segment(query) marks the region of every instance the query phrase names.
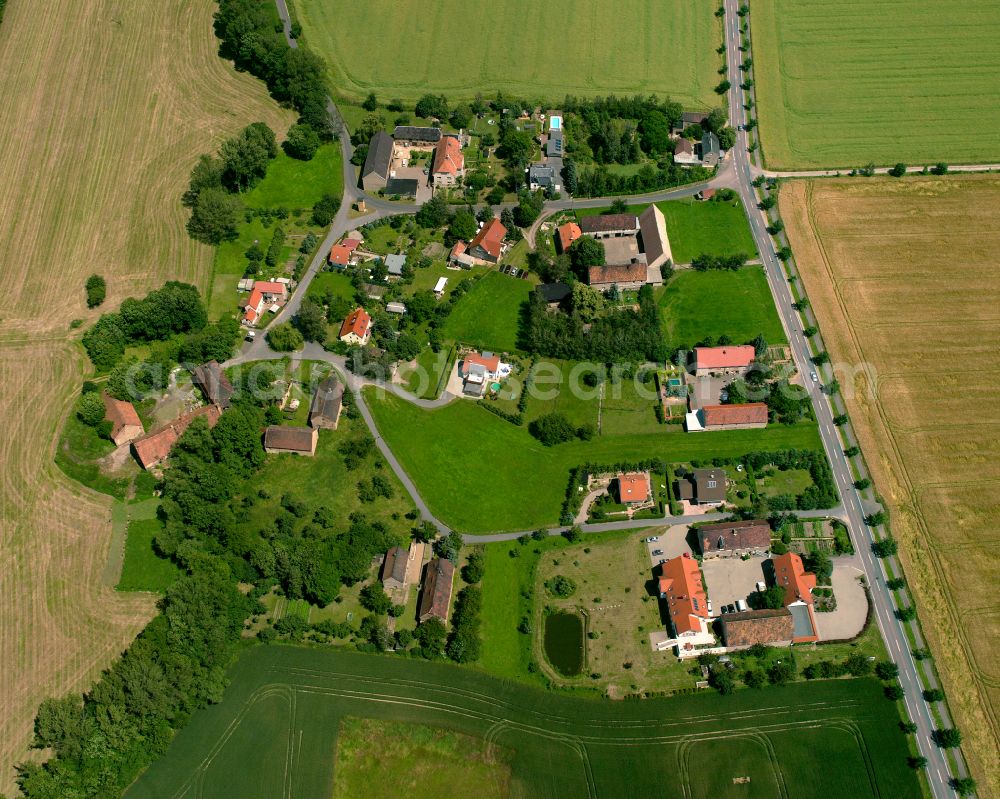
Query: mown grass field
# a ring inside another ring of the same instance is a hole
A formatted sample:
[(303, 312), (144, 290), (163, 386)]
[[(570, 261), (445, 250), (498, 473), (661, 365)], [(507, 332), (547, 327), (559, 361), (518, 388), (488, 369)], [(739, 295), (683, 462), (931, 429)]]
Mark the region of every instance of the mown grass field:
[(164, 524), (157, 518), (132, 520), (128, 525), (122, 574), (117, 587), (118, 591), (141, 591), (163, 593), (180, 575), (180, 570), (173, 562), (158, 555), (153, 544), (155, 538), (161, 531)]
[(701, 435), (684, 434), (680, 425), (664, 425), (664, 432), (598, 436), (590, 441), (573, 441), (546, 448), (523, 427), (519, 427), (497, 417), (469, 401), (460, 400), (433, 411), (423, 410), (395, 396), (366, 389), (365, 396), (381, 435), (414, 481), (431, 510), (448, 524), (466, 533), (529, 529), (557, 523), (571, 469), (583, 463), (610, 463), (658, 458), (673, 462), (786, 448), (815, 449), (820, 445), (816, 427), (811, 422), (788, 427), (780, 425), (761, 430), (724, 431)]
[(764, 156), (769, 167), (778, 169), (861, 166), (872, 160), (878, 164), (951, 162), (956, 163), (995, 162), (1000, 158), (1000, 139), (987, 133), (1000, 123), (1000, 21), (994, 0), (973, 0), (958, 4), (945, 0), (859, 2), (778, 0), (752, 4), (752, 38), (758, 115)]
[[(700, 254), (723, 256), (745, 254), (751, 258), (756, 258), (758, 254), (744, 209), (738, 198), (730, 202), (716, 201), (698, 201), (691, 199), (656, 202), (657, 207), (663, 212), (668, 236), (675, 264), (687, 264)], [(596, 215), (607, 209), (581, 209), (576, 212), (578, 217)], [(628, 206), (629, 213), (641, 214), (649, 205), (643, 204)]]
[(511, 277), (497, 272), (490, 272), (476, 282), (472, 289), (460, 299), (446, 320), (442, 332), (443, 338), (454, 340), (466, 345), (497, 352), (512, 352), (518, 349), (518, 333), (522, 309), (535, 285), (529, 281)]
[[(712, 5), (678, 0), (649, 3), (644, 0), (600, 0), (584, 4), (569, 0), (555, 0), (543, 5), (522, 0), (506, 0), (484, 5), (445, 0), (429, 5), (412, 0), (372, 0), (363, 4), (341, 0), (293, 0), (293, 11), (304, 28), (303, 39), (327, 59), (332, 84), (348, 97), (361, 98), (373, 90), (382, 102), (398, 97), (411, 102), (428, 92), (447, 95), (451, 100), (470, 99), (478, 92), (491, 99), (497, 91), (557, 103), (567, 95), (658, 93), (698, 108), (719, 104), (713, 90), (720, 60), (714, 51), (723, 38)], [(612, 38), (605, 36), (613, 23)]]
[(726, 334), (735, 343), (749, 342), (762, 332), (769, 344), (784, 344), (787, 340), (762, 268), (758, 266), (747, 266), (735, 271), (726, 270), (701, 272), (686, 270), (676, 272), (658, 296), (665, 340), (670, 347), (691, 346), (707, 337), (717, 338)]
[[(114, 309), (126, 295), (140, 296), (170, 278), (207, 286), (213, 251), (188, 239), (180, 197), (196, 159), (250, 122), (261, 119), (283, 133), (295, 117), (269, 99), (263, 84), (220, 59), (211, 21), (217, 5), (209, 0), (114, 2), (110, 0), (53, 0), (41, 13), (33, 3), (9, 2), (0, 31), (0, 130), (0, 269), (6, 292), (0, 323), (0, 409), (11, 433), (0, 446), (0, 518), (0, 587), (6, 600), (0, 618), (0, 656), (6, 677), (0, 682), (0, 792), (15, 794), (13, 765), (26, 757), (35, 711), (43, 698), (85, 689), (154, 614), (154, 596), (116, 592), (101, 580), (111, 541), (111, 499), (74, 484), (54, 465), (55, 440), (82, 380), (91, 371), (68, 326), (75, 317), (91, 321), (103, 310)], [(83, 283), (95, 271), (108, 278), (108, 298), (100, 310), (87, 311)]]
[[(522, 686), (454, 666), (341, 652), (273, 646), (252, 648), (233, 668), (223, 702), (198, 712), (166, 752), (126, 793), (128, 799), (181, 796), (197, 799), (223, 795), (265, 799), (275, 796), (330, 796), (337, 775), (333, 756), (344, 717), (425, 725), (477, 738), (510, 752), (510, 797), (602, 797), (612, 799), (644, 795), (735, 797), (780, 795), (811, 796), (819, 790), (830, 799), (853, 799), (864, 796), (918, 797), (921, 791), (906, 761), (907, 750), (894, 703), (883, 699), (881, 687), (873, 680), (833, 681), (748, 691), (725, 698), (715, 693), (633, 702), (571, 698)], [(711, 742), (725, 757), (706, 766), (702, 748)], [(751, 792), (731, 780), (751, 775)], [(826, 768), (817, 773), (816, 752), (823, 752)]]
[(877, 375), (877, 396), (869, 396), (862, 378), (847, 403), (877, 488), (889, 505), (893, 532), (901, 541), (901, 555), (958, 724), (970, 743), (962, 748), (981, 782), (1000, 792), (997, 713), (1000, 708), (1000, 672), (995, 655), (1000, 639), (1000, 606), (995, 589), (1000, 553), (996, 531), (1000, 516), (1000, 411), (996, 402), (1000, 356), (997, 346), (997, 308), (1000, 296), (995, 253), (1000, 249), (1000, 177), (983, 175), (937, 179), (917, 177), (898, 180), (795, 182), (782, 188), (780, 207), (804, 282), (834, 362), (868, 363)]

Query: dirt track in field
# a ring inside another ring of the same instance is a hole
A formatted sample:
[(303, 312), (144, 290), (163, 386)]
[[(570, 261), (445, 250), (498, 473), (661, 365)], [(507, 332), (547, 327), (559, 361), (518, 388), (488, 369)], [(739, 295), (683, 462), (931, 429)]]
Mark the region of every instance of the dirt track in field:
[(993, 175), (956, 177), (788, 182), (781, 190), (780, 207), (802, 277), (834, 362), (869, 362), (878, 374), (878, 395), (873, 400), (861, 391), (847, 403), (876, 487), (889, 504), (893, 533), (899, 538), (907, 575), (956, 719), (969, 745), (962, 747), (981, 786), (1000, 795), (1000, 667), (995, 655), (1000, 645), (1000, 601), (995, 590), (1000, 564), (1000, 413), (996, 399), (1000, 382), (1000, 177)]
[(0, 664), (0, 791), (13, 792), (13, 765), (27, 756), (35, 708), (44, 697), (84, 690), (138, 632), (155, 611), (151, 597), (116, 594), (99, 583), (110, 539), (110, 498), (87, 491), (65, 478), (52, 461), (57, 434), (89, 366), (68, 323), (76, 318), (92, 321), (98, 314), (85, 308), (83, 282), (94, 271), (106, 276), (110, 290), (105, 309), (173, 278), (191, 281), (203, 288), (210, 282), (212, 250), (189, 240), (183, 230), (187, 215), (178, 200), (196, 156), (251, 121), (265, 120), (281, 135), (293, 118), (269, 99), (262, 84), (218, 58), (211, 18), (215, 5), (211, 0), (54, 0), (43, 7), (27, 2), (9, 3), (0, 34), (0, 248), (0, 274), (4, 287), (0, 309), (0, 411), (6, 427), (0, 443)]

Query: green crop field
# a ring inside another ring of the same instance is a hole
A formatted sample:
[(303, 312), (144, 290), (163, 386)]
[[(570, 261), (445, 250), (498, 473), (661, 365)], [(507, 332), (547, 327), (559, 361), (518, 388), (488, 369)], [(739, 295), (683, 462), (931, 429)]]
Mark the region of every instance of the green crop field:
[[(758, 254), (743, 206), (739, 199), (728, 201), (698, 201), (690, 199), (680, 199), (655, 203), (664, 215), (668, 235), (675, 264), (687, 264), (700, 254), (723, 256), (745, 254), (751, 258), (756, 258)], [(606, 209), (581, 209), (576, 212), (579, 217), (599, 214)], [(628, 206), (629, 213), (641, 214), (649, 205), (643, 204)]]
[(371, 0), (361, 3), (344, 0), (293, 0), (293, 10), (304, 29), (303, 39), (327, 60), (333, 85), (341, 93), (358, 99), (373, 90), (382, 102), (395, 98), (413, 100), (428, 92), (445, 94), (451, 99), (471, 99), (478, 91), (488, 98), (500, 91), (556, 103), (569, 94), (667, 94), (688, 106), (707, 107), (719, 104), (713, 91), (721, 58), (714, 52), (723, 35), (712, 4), (687, 0), (596, 0), (586, 3), (570, 0), (536, 3), (529, 0), (500, 0), (490, 3), (468, 3), (461, 0), (437, 0), (433, 5), (413, 0)]
[(752, 43), (761, 140), (768, 167), (779, 169), (859, 166), (870, 163), (996, 162), (1000, 157), (1000, 138), (990, 134), (1000, 123), (1000, 19), (995, 0), (971, 0), (959, 4), (948, 0), (924, 0), (918, 3), (895, 0), (846, 3), (841, 0), (776, 0), (752, 4)]
[[(223, 702), (198, 712), (169, 748), (126, 792), (127, 799), (238, 797), (266, 799), (277, 796), (331, 797), (340, 724), (349, 717), (425, 725), (484, 740), (509, 754), (510, 797), (555, 798), (657, 796), (724, 797), (823, 796), (827, 799), (866, 797), (919, 798), (920, 790), (914, 772), (906, 766), (907, 742), (898, 728), (898, 713), (875, 680), (827, 681), (736, 693), (726, 698), (713, 692), (639, 702), (616, 702), (560, 696), (448, 665), (345, 652), (263, 645), (246, 652), (232, 669)], [(823, 769), (817, 769), (817, 753), (822, 753)], [(750, 785), (732, 780), (750, 776)]]
[(527, 302), (534, 285), (529, 281), (515, 278), (496, 272), (490, 272), (481, 279), (459, 300), (446, 320), (442, 333), (444, 339), (451, 339), (470, 346), (501, 352), (511, 352), (517, 350), (519, 324), (522, 308)]
[(609, 463), (657, 458), (673, 462), (788, 448), (817, 449), (820, 443), (814, 423), (774, 426), (761, 430), (722, 431), (709, 434), (685, 434), (678, 425), (661, 425), (663, 432), (597, 436), (590, 441), (574, 441), (550, 447), (542, 446), (527, 430), (494, 416), (470, 401), (460, 400), (429, 412), (393, 395), (366, 388), (365, 396), (382, 437), (408, 472), (431, 510), (448, 524), (466, 533), (530, 529), (557, 523), (570, 470), (583, 463)]
[(748, 266), (735, 271), (726, 270), (701, 272), (690, 270), (676, 272), (667, 285), (660, 291), (659, 302), (665, 339), (670, 347), (691, 346), (708, 337), (717, 338), (725, 334), (735, 343), (746, 343), (762, 333), (769, 344), (784, 344), (787, 340), (762, 268), (758, 266)]

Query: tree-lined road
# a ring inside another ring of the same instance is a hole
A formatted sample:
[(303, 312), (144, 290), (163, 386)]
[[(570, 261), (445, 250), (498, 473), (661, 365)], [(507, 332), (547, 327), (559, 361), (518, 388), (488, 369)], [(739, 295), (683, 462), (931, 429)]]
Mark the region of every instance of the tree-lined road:
[[(941, 798), (954, 796), (955, 792), (949, 783), (950, 771), (947, 756), (933, 741), (931, 735), (936, 726), (928, 705), (921, 697), (922, 683), (901, 621), (896, 618), (893, 596), (887, 585), (883, 565), (872, 553), (873, 531), (867, 526), (861, 496), (854, 487), (851, 466), (844, 452), (838, 429), (833, 423), (833, 410), (819, 383), (809, 382), (805, 385), (813, 405), (823, 442), (843, 501), (844, 515), (869, 587), (875, 619), (891, 656), (900, 668), (899, 681), (905, 692), (904, 702), (911, 720), (917, 725), (916, 742), (921, 755), (928, 759), (927, 777), (933, 796)], [(767, 233), (768, 219), (757, 207), (757, 198), (752, 182), (755, 175), (763, 172), (751, 162), (747, 132), (743, 129), (745, 103), (741, 66), (739, 0), (725, 0), (725, 33), (730, 90), (729, 97), (730, 124), (739, 131), (736, 145), (730, 153), (738, 184), (738, 188), (780, 317), (790, 344), (796, 366), (802, 375), (821, 370), (812, 365), (809, 344), (803, 332), (798, 313), (792, 306), (793, 298), (771, 236)], [(960, 777), (967, 773), (959, 754)]]

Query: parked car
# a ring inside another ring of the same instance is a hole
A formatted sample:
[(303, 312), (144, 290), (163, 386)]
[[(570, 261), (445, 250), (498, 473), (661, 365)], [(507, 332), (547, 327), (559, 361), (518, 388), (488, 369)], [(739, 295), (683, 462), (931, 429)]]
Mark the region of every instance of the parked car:
[(255, 332), (253, 331), (248, 331), (246, 334), (245, 339), (246, 341), (251, 342), (255, 340)]
[(758, 581), (756, 584), (756, 592), (764, 592), (766, 589), (766, 583), (763, 581)]
[(657, 549), (656, 549), (652, 551), (652, 555), (657, 556), (661, 555), (663, 554), (661, 550)]
[(744, 599), (738, 599), (736, 602), (736, 608), (738, 612), (743, 612), (748, 610), (748, 606)]
[(648, 543), (653, 543), (658, 541), (658, 536), (650, 536), (652, 537), (648, 537), (644, 540)]

